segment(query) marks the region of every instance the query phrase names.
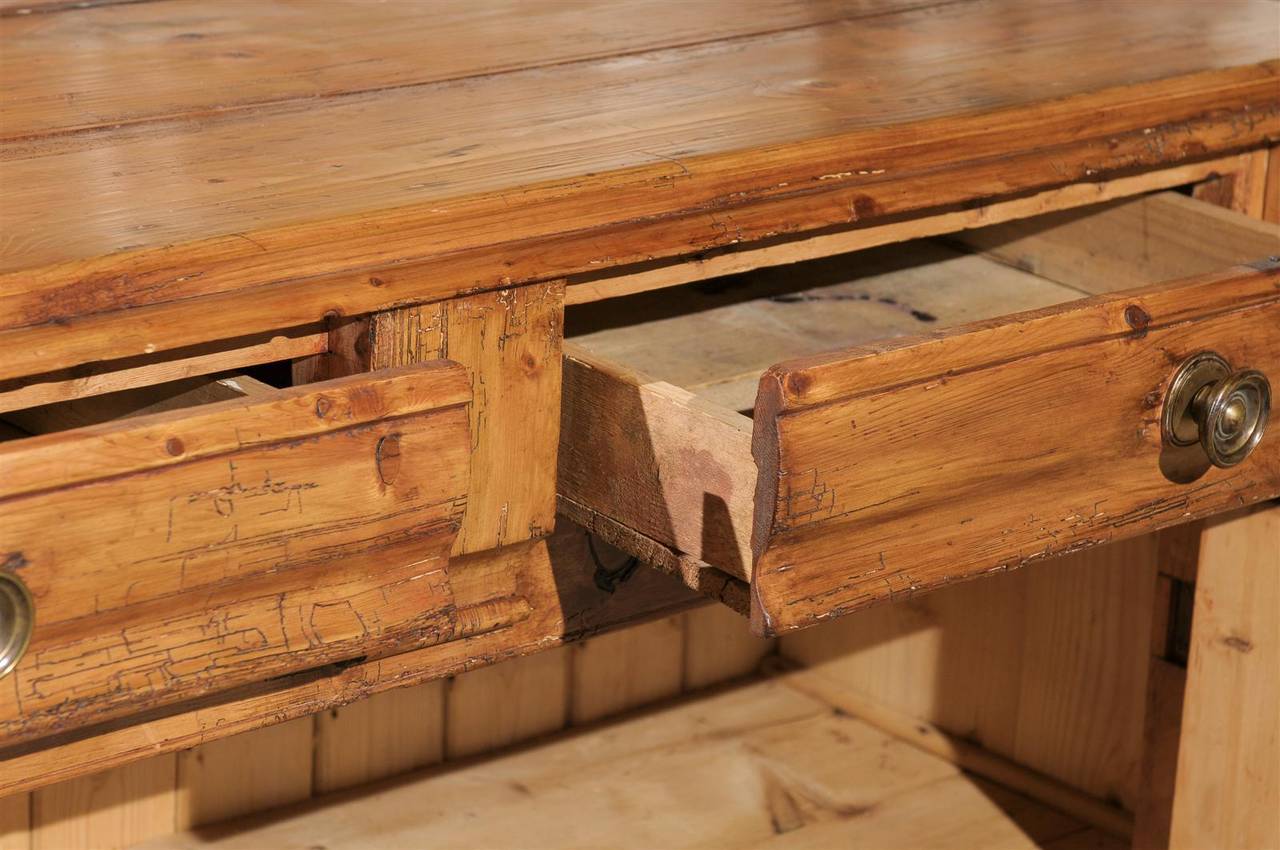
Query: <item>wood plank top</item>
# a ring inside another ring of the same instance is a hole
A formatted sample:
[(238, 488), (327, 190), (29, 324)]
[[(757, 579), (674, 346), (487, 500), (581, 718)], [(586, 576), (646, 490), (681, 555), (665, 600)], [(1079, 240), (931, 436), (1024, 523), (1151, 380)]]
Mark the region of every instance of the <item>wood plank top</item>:
[(286, 2), (217, 5), (174, 0), (80, 7), (0, 5), (0, 345), (8, 354), (0, 378), (297, 324), (473, 290), (547, 279), (833, 225), (848, 226), (1258, 146), (1280, 136), (1280, 53), (1273, 0), (1204, 4), (871, 0), (770, 0), (727, 15), (721, 3), (636, 0), (627, 4)]

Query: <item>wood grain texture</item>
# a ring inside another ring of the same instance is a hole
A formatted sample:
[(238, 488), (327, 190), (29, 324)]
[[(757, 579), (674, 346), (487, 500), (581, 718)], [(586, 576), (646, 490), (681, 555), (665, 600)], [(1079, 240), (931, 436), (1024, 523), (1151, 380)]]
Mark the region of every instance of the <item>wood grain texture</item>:
[(27, 653), (0, 691), (0, 728), (8, 745), (322, 664), (452, 639), (460, 630), (446, 566), (469, 489), (468, 389), (461, 368), (436, 364), (264, 395), (4, 443), (2, 518), (6, 569), (16, 569), (35, 597), (37, 627)]
[(566, 295), (566, 307), (781, 265), (816, 259), (909, 240), (951, 234), (1053, 212), (1089, 206), (1140, 194), (1190, 184), (1251, 167), (1255, 152), (1186, 163), (1106, 180), (1080, 182), (1022, 196), (973, 205), (958, 210), (855, 228), (799, 235), (790, 238), (727, 246), (684, 258), (613, 271), (605, 275), (587, 273), (573, 277)]
[(97, 775), (78, 778), (41, 789), (33, 794), (32, 850), (123, 850), (148, 839), (171, 834), (175, 828), (175, 757), (170, 753), (116, 768)]
[(735, 601), (733, 579), (749, 578), (756, 466), (749, 454), (750, 419), (734, 411), (752, 408), (761, 372), (779, 359), (909, 334), (1077, 298), (1079, 291), (932, 242), (753, 272), (706, 287), (646, 293), (618, 301), (577, 307), (568, 313), (564, 389), (558, 483), (563, 510), (634, 555), (680, 576), (692, 588), (725, 602)]
[(750, 455), (750, 419), (695, 397), (691, 392), (635, 373), (567, 344), (564, 361), (563, 398), (557, 490), (566, 498), (619, 521), (643, 535), (739, 578), (750, 578), (750, 532), (756, 471)]
[(315, 791), (320, 794), (330, 793), (439, 762), (443, 757), (444, 703), (444, 681), (434, 681), (411, 687), (388, 691), (315, 715)]
[(678, 695), (682, 691), (685, 644), (685, 614), (627, 628), (584, 641), (571, 648), (572, 690), (570, 701), (570, 725), (588, 723), (639, 706)]
[(183, 751), (177, 755), (177, 786), (176, 819), (178, 829), (186, 829), (218, 822), (307, 799), (312, 793), (313, 718), (306, 717), (255, 730)]
[(130, 762), (153, 754), (188, 748), (275, 723), (306, 716), (395, 688), (409, 687), (593, 635), (628, 624), (682, 612), (700, 601), (676, 581), (654, 571), (640, 571), (611, 594), (599, 588), (583, 565), (585, 556), (582, 532), (568, 529), (546, 541), (533, 541), (451, 559), (450, 572), (458, 610), (458, 640), (365, 662), (320, 668), (233, 690), (211, 699), (180, 705), (131, 722), (95, 729), (93, 736), (69, 736), (40, 745), (0, 750), (0, 793), (12, 794)]
[(568, 723), (569, 709), (570, 656), (565, 648), (552, 649), (460, 675), (448, 683), (446, 695), (446, 756), (451, 759), (487, 752), (562, 729)]
[(1229, 847), (1256, 850), (1280, 845), (1280, 819), (1274, 803), (1280, 791), (1280, 735), (1275, 718), (1280, 717), (1280, 686), (1275, 673), (1280, 664), (1280, 630), (1275, 613), (1280, 607), (1280, 509), (1273, 506), (1209, 523), (1202, 535), (1188, 671), (1169, 846), (1181, 850), (1209, 847)]
[(1006, 758), (1100, 800), (1109, 800), (1131, 811), (1144, 790), (1140, 780), (1145, 682), (1149, 659), (1153, 583), (1159, 558), (1154, 539), (1149, 534), (1048, 561), (1031, 570), (1006, 573), (873, 608), (780, 638), (780, 654), (802, 664), (851, 693), (859, 694), (907, 717), (915, 717), (992, 754)]
[[(1243, 2), (1229, 14), (1198, 4), (1108, 4), (1087, 10), (1050, 1), (1012, 5), (978, 0), (617, 59), (210, 115), (9, 143), (0, 154), (0, 180), (12, 189), (0, 223), (7, 237), (0, 288), (0, 339), (13, 355), (0, 366), (0, 379), (348, 315), (763, 238), (961, 204), (1257, 147), (1280, 133), (1269, 1)], [(1065, 63), (1076, 69), (1066, 86), (1056, 71)], [(509, 135), (511, 125), (539, 128), (539, 133)], [(121, 185), (128, 185), (128, 204), (116, 203)]]
[(296, 365), (295, 382), (329, 378), (447, 358), (464, 366), (475, 396), (469, 412), (472, 437), (471, 467), (473, 480), (485, 482), (468, 501), (454, 549), (455, 554), (474, 552), (547, 535), (554, 524), (555, 477), (561, 374), (559, 367), (563, 321), (563, 282), (553, 282), (380, 313), (366, 319), (341, 323), (330, 332), (328, 353)]
[(19, 794), (0, 797), (0, 850), (30, 850), (31, 846), (30, 815), (31, 811), (31, 799), (29, 794)]
[(1132, 850), (1168, 850), (1186, 684), (1187, 645), (1192, 614), (1192, 599), (1198, 566), (1203, 523), (1197, 521), (1158, 533), (1158, 569), (1153, 600), (1150, 648), (1151, 658), (1148, 670), (1144, 714), (1142, 756), (1136, 797), (1133, 803), (1135, 822)]
[(1192, 197), (1216, 206), (1233, 210), (1258, 219), (1264, 218), (1269, 151), (1265, 148), (1251, 152), (1245, 165), (1193, 186)]
[(1263, 207), (1263, 220), (1274, 223), (1280, 223), (1280, 147), (1271, 147), (1269, 151)]
[(1280, 228), (1242, 213), (1170, 192), (1083, 210), (1051, 214), (957, 234), (954, 238), (1003, 262), (1090, 293), (1106, 293), (1206, 273), (1280, 254)]
[(215, 850), (265, 847), (298, 850), (320, 844), (333, 850), (424, 847), (557, 848), (568, 846), (630, 848), (761, 848), (866, 847), (881, 850), (935, 850), (960, 846), (974, 850), (1032, 848), (1087, 831), (1082, 822), (1022, 796), (966, 776), (948, 762), (897, 739), (827, 702), (775, 682), (762, 682), (671, 706), (591, 730), (578, 732), (505, 755), (430, 774), (361, 795), (333, 799), (198, 835), (191, 833), (146, 845), (147, 850), (205, 847)]
[(683, 688), (688, 691), (700, 689), (757, 673), (766, 658), (776, 651), (777, 643), (774, 639), (763, 639), (750, 634), (747, 621), (742, 615), (721, 605), (709, 605), (684, 615), (684, 671)]
[[(1158, 417), (1165, 384), (1183, 358), (1207, 348), (1275, 374), (1280, 368), (1280, 265), (1270, 264), (1053, 308), (907, 343), (891, 343), (775, 367), (762, 378), (753, 448), (760, 472), (753, 546), (757, 554), (752, 584), (754, 626), (764, 632), (792, 629), (881, 601), (1152, 530), (1280, 493), (1280, 444), (1263, 445), (1244, 467), (1208, 471), (1193, 485), (1175, 484), (1162, 474)], [(1145, 328), (1134, 330), (1124, 316), (1145, 313)], [(991, 451), (1003, 461), (993, 477)]]
[(198, 347), (182, 356), (165, 359), (153, 356), (137, 358), (134, 365), (121, 365), (118, 361), (110, 368), (94, 363), (75, 370), (49, 373), (28, 380), (0, 383), (0, 413), (25, 408), (99, 396), (129, 388), (185, 379), (262, 364), (321, 354), (327, 350), (329, 336), (325, 333), (311, 333), (294, 336), (277, 335), (263, 341), (228, 348), (214, 345)]
[(971, 774), (996, 782), (1005, 788), (1015, 790), (1070, 814), (1115, 836), (1128, 836), (1132, 829), (1132, 818), (1123, 810), (974, 744), (966, 739), (954, 736), (916, 717), (897, 712), (817, 670), (801, 670), (787, 674), (782, 680), (787, 686), (829, 703), (838, 709), (924, 751), (940, 757)]
[(778, 362), (921, 333), (1081, 298), (1081, 290), (939, 243), (925, 240), (751, 272), (702, 285), (647, 293), (616, 301), (574, 308), (567, 313), (566, 332), (575, 347), (691, 392), (726, 409), (751, 414), (762, 372)]
[[(634, 2), (614, 7), (613, 15), (595, 14), (588, 5), (555, 3), (496, 5), (480, 9), (463, 2), (404, 2), (376, 5), (330, 0), (250, 4), (231, 12), (190, 0), (161, 4), (141, 4), (47, 19), (15, 16), (0, 22), (0, 37), (7, 45), (0, 67), (10, 90), (0, 104), (0, 124), (7, 138), (47, 135), (212, 113), (219, 114), (293, 100), (325, 98), (544, 67), (768, 33), (927, 5), (929, 0), (864, 0), (857, 2), (784, 0), (760, 4), (751, 16), (726, 16), (708, 6)], [(85, 63), (85, 44), (111, 50), (111, 56)], [(654, 12), (666, 16), (663, 28), (646, 26)], [(520, 27), (509, 26), (512, 14), (520, 15)], [(502, 51), (491, 49), (500, 39)]]

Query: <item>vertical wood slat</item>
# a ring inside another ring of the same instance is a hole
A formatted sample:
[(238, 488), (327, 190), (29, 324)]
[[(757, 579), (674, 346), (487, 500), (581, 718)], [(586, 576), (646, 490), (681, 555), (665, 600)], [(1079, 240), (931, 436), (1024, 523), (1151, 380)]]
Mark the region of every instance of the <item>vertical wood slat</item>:
[[(471, 493), (453, 554), (476, 552), (549, 534), (554, 522), (555, 458), (559, 420), (560, 354), (564, 282), (552, 282), (394, 310), (338, 325), (330, 332), (329, 353), (298, 363), (294, 381), (313, 380), (443, 358), (461, 363), (471, 374), (474, 400), (471, 407), (472, 479), (485, 484)], [(495, 669), (500, 672), (475, 671), (448, 684), (438, 683), (384, 695), (375, 702), (345, 708), (317, 720), (315, 745), (316, 791), (326, 792), (436, 761), (506, 744), (562, 726), (566, 712), (567, 682), (567, 655), (557, 649), (544, 658), (517, 659)], [(544, 681), (552, 681), (553, 695), (537, 693)]]
[(681, 692), (686, 633), (684, 614), (635, 626), (586, 640), (572, 647), (573, 674), (570, 704), (570, 725), (588, 723), (645, 704), (676, 696)]
[(548, 535), (554, 524), (557, 437), (559, 428), (564, 285), (563, 281), (492, 292), (374, 315), (369, 340), (369, 369), (378, 369), (441, 358), (457, 361), (471, 372), (474, 398), (471, 425), (473, 438), (472, 480), (484, 485), (473, 489), (453, 553), (476, 552)]
[(384, 692), (316, 716), (316, 746), (314, 772), (315, 794), (326, 794), (437, 763), (443, 758), (444, 686), (443, 681), (432, 681), (417, 686)]
[(176, 820), (179, 830), (214, 823), (250, 813), (307, 799), (312, 794), (312, 754), (314, 722), (312, 717), (305, 717), (207, 743), (178, 754)]
[(0, 798), (0, 850), (30, 850), (31, 844), (30, 819), (31, 794), (18, 794)]
[(684, 626), (683, 691), (693, 691), (752, 674), (758, 671), (764, 659), (776, 649), (777, 639), (759, 638), (749, 633), (747, 621), (740, 615), (719, 604), (713, 604), (684, 614)]
[(1280, 507), (1273, 506), (1207, 524), (1201, 542), (1169, 847), (1186, 850), (1215, 847), (1263, 850), (1280, 846), (1280, 816), (1275, 805), (1280, 796), (1280, 741), (1275, 722), (1280, 713), (1280, 617)]
[(852, 690), (1101, 798), (1115, 799), (1130, 808), (1135, 800), (1142, 731), (1143, 686), (1148, 662), (1151, 600), (1154, 584), (1156, 549), (1153, 538), (1140, 537), (873, 609), (782, 638), (780, 653), (802, 663), (814, 665)]
[(32, 792), (32, 850), (117, 850), (156, 836), (166, 835), (175, 829), (175, 788), (176, 760), (174, 754), (166, 754), (93, 775), (63, 782)]
[(453, 679), (446, 687), (445, 754), (448, 759), (461, 758), (501, 748), (562, 729), (567, 725), (570, 666), (569, 649), (560, 647), (469, 672)]

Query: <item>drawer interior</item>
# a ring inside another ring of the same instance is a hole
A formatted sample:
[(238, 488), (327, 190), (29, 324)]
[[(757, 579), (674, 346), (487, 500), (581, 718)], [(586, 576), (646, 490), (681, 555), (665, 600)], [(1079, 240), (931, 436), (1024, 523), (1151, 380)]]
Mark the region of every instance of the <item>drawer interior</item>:
[(762, 372), (780, 361), (921, 333), (1083, 298), (1091, 294), (938, 239), (903, 244), (756, 271), (726, 278), (571, 307), (566, 312), (566, 338), (577, 350), (687, 390), (706, 401), (751, 417)]
[[(936, 469), (989, 492), (1005, 486), (1005, 467), (1032, 496), (1069, 462), (997, 460), (1021, 441), (1017, 427), (997, 425), (978, 451), (939, 420), (913, 430), (910, 416), (934, 416), (928, 405), (956, 390), (927, 394), (954, 375), (986, 370), (992, 387), (1002, 387), (1001, 358), (1023, 361), (1023, 380), (1004, 389), (1005, 400), (1025, 392), (1053, 403), (1051, 382), (1058, 371), (1076, 381), (1110, 381), (1053, 355), (1033, 370), (1035, 337), (1075, 325), (1080, 346), (1113, 333), (1093, 330), (1124, 315), (1119, 296), (1103, 303), (1083, 299), (1174, 279), (1204, 276), (1278, 252), (1277, 229), (1172, 192), (923, 241), (909, 242), (569, 307), (566, 314), (565, 379), (559, 481), (561, 510), (633, 554), (672, 572), (744, 613), (758, 611), (757, 562), (774, 535), (839, 514), (832, 504), (866, 481), (857, 504), (913, 500), (917, 516), (889, 513), (900, 537), (875, 539), (871, 525), (867, 551), (844, 557), (862, 543), (848, 526), (815, 545), (812, 554), (832, 575), (805, 591), (811, 596), (840, 596), (838, 585), (883, 581), (886, 598), (927, 587), (906, 564), (876, 577), (889, 551), (932, 522), (925, 514), (937, 509), (939, 525), (968, 523), (931, 476)], [(821, 376), (831, 363), (866, 378), (867, 392), (884, 402), (863, 402), (856, 423), (843, 406), (818, 400), (801, 426), (838, 469), (832, 476), (807, 463), (788, 469), (775, 448), (788, 411), (760, 395), (763, 375), (784, 394), (805, 395), (786, 381)], [(1107, 426), (1121, 438), (1142, 420), (1130, 411), (1174, 368), (1157, 356), (1137, 367), (1114, 406)], [(898, 483), (893, 458), (859, 456), (866, 435), (896, 429), (895, 451), (911, 456), (919, 486)], [(992, 565), (957, 548), (964, 569), (934, 563), (928, 585), (975, 576)], [(1254, 345), (1242, 356), (1268, 360), (1276, 341), (1263, 316), (1252, 315)], [(805, 614), (812, 622), (880, 599), (879, 590)], [(936, 340), (959, 352), (928, 380), (910, 377), (937, 355)], [(1085, 489), (1075, 480), (1048, 509), (1073, 515)], [(1157, 474), (1134, 499), (1178, 495)], [(1221, 322), (1195, 339), (1230, 345), (1237, 341)], [(811, 555), (802, 545), (777, 572), (797, 571)], [(1254, 468), (1263, 475), (1258, 494), (1274, 485), (1269, 460)], [(1174, 294), (1161, 316), (1180, 311), (1187, 299)], [(762, 453), (773, 467), (770, 481), (759, 473)], [(1274, 286), (1254, 282), (1263, 299), (1274, 298)], [(1138, 347), (1146, 328), (1132, 329), (1120, 321)], [(1093, 359), (1129, 357), (1114, 346)], [(882, 412), (897, 407), (907, 411), (897, 423)], [(985, 545), (974, 529), (967, 548)], [(1026, 545), (1022, 561), (1043, 551)], [(908, 389), (895, 395), (896, 374)], [(881, 359), (892, 374), (876, 375)], [(961, 423), (972, 410), (951, 413)]]

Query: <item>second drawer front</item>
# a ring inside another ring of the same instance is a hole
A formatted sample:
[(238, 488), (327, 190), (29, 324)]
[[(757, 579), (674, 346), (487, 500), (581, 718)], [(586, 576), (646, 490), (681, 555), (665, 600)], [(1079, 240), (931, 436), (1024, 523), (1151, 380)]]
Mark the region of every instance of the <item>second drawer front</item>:
[(457, 626), (446, 562), (469, 492), (469, 381), (460, 366), (439, 362), (286, 390), (249, 402), (233, 401), (0, 445), (0, 555), (6, 575), (28, 587), (35, 617), (29, 647), (14, 670), (0, 681), (0, 742), (17, 742), (318, 665), (449, 639)]
[(849, 352), (776, 366), (762, 380), (755, 421), (754, 452), (759, 469), (754, 530), (753, 613), (760, 630), (774, 632), (806, 625), (853, 610), (991, 571), (1012, 569), (1043, 558), (1153, 530), (1274, 496), (1280, 491), (1280, 440), (1271, 433), (1241, 465), (1222, 470), (1170, 450), (1162, 442), (1161, 413), (1171, 379), (1184, 361), (1201, 351), (1213, 350), (1235, 365), (1280, 377), (1280, 269), (1273, 265), (1072, 304), (885, 349)]

